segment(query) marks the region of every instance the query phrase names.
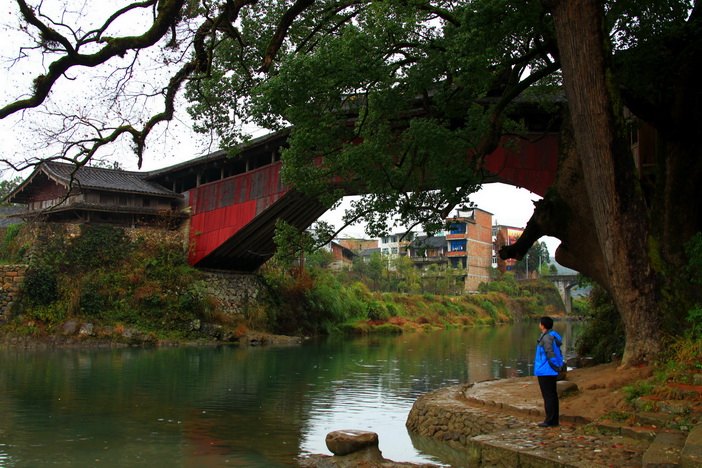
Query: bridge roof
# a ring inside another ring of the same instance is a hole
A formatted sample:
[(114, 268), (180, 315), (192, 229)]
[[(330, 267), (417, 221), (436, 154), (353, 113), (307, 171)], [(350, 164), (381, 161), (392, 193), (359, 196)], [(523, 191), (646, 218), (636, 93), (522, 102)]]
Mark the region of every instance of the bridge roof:
[(77, 165), (53, 161), (45, 161), (35, 168), (34, 172), (20, 185), (6, 197), (7, 201), (14, 203), (27, 203), (32, 200), (33, 195), (47, 179), (66, 187), (74, 186), (79, 189), (91, 189), (125, 193), (134, 193), (173, 198), (178, 198), (180, 195), (156, 183), (146, 180), (146, 172), (125, 171), (87, 166), (76, 169)]
[[(219, 150), (214, 152), (204, 155), (179, 163), (159, 169), (148, 172), (146, 179), (151, 180), (201, 165), (206, 165), (209, 163), (227, 158), (231, 153), (226, 150)], [(289, 135), (290, 128), (271, 133), (246, 141), (236, 146), (235, 151), (248, 151), (277, 140), (283, 140)]]

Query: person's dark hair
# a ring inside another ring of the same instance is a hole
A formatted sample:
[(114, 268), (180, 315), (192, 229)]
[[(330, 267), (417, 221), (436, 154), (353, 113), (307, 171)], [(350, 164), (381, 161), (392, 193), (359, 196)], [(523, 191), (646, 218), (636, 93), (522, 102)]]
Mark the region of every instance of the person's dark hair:
[(547, 330), (551, 330), (553, 327), (553, 323), (554, 323), (552, 318), (547, 316), (543, 316), (545, 317), (541, 317), (540, 322)]

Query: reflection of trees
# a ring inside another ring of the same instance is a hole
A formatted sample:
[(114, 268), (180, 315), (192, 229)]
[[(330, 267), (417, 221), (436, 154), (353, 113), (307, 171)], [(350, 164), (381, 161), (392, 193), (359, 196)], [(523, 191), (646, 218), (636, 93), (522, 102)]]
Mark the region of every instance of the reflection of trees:
[[(152, 349), (32, 351), (5, 351), (0, 354), (0, 408), (4, 415), (4, 428), (12, 436), (4, 441), (11, 450), (26, 452), (39, 438), (48, 450), (60, 451), (66, 458), (93, 455), (84, 445), (62, 445), (63, 440), (81, 433), (95, 442), (100, 438), (117, 448), (141, 451), (142, 455), (178, 460), (205, 446), (212, 456), (237, 454), (245, 459), (255, 456), (283, 466), (298, 454), (298, 446), (312, 413), (316, 411), (345, 411), (338, 404), (352, 404), (361, 392), (377, 392), (379, 401), (412, 400), (421, 394), (443, 386), (510, 375), (516, 368), (528, 375), (538, 332), (534, 323), (527, 324), (382, 337), (332, 338), (295, 347), (273, 348), (188, 347)], [(13, 420), (28, 423), (42, 429), (13, 428)], [(161, 447), (153, 444), (157, 436)]]

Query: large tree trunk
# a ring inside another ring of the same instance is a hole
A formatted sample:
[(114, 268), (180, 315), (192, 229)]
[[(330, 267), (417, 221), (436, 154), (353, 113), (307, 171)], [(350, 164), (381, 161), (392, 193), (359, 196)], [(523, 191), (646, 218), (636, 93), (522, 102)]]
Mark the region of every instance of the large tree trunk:
[(595, 223), (585, 188), (582, 166), (575, 142), (570, 119), (566, 118), (561, 129), (559, 149), (558, 175), (554, 185), (542, 200), (535, 203), (535, 210), (524, 231), (516, 243), (500, 248), (500, 258), (523, 258), (536, 241), (546, 235), (558, 238), (562, 242), (554, 254), (559, 264), (576, 270), (603, 285), (608, 285), (608, 278), (603, 257), (594, 228)]
[(590, 232), (582, 232), (582, 236), (595, 235), (603, 262), (600, 282), (610, 293), (625, 325), (626, 343), (623, 364), (628, 365), (651, 360), (660, 352), (660, 310), (659, 305), (660, 279), (651, 266), (651, 257), (656, 255), (656, 243), (652, 241), (647, 210), (624, 128), (621, 109), (615, 106), (617, 99), (615, 84), (606, 80), (610, 73), (605, 38), (603, 33), (601, 4), (595, 0), (544, 0), (553, 15), (575, 143), (582, 167), (583, 182), (594, 222)]

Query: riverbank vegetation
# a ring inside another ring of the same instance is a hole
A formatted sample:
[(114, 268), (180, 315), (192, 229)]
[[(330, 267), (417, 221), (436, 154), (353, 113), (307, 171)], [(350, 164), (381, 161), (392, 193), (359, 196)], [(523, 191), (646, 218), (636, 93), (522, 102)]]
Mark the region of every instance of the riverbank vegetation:
[(23, 293), (12, 309), (12, 320), (5, 326), (16, 333), (37, 336), (60, 332), (64, 323), (71, 319), (80, 319), (100, 324), (111, 332), (133, 327), (143, 332), (170, 338), (183, 338), (190, 322), (196, 319), (209, 320), (215, 307), (205, 292), (205, 286), (198, 271), (187, 264), (184, 248), (180, 243), (161, 238), (128, 237), (124, 230), (110, 226), (82, 225), (78, 233), (68, 235), (58, 226), (47, 225), (42, 227), (36, 242), (27, 241), (37, 233), (25, 232), (22, 237), (16, 227), (8, 231), (3, 255), (6, 260), (25, 260), (30, 264), (24, 280)]
[[(196, 321), (212, 323), (235, 330), (237, 334), (252, 331), (301, 336), (332, 334), (398, 333), (443, 328), (482, 326), (515, 321), (544, 314), (554, 315), (562, 312), (562, 303), (554, 286), (546, 280), (518, 282), (513, 275), (494, 272), (493, 282), (482, 286), (479, 294), (441, 294), (448, 285), (456, 285), (460, 280), (446, 272), (428, 277), (422, 287), (416, 284), (417, 278), (404, 281), (399, 271), (380, 270), (378, 278), (358, 271), (332, 271), (326, 268), (323, 252), (310, 256), (305, 271), (272, 261), (259, 274), (263, 291), (258, 300), (248, 304), (240, 321), (227, 320), (218, 312), (216, 301), (208, 292), (200, 272), (186, 264), (187, 253), (182, 243), (156, 238), (127, 236), (124, 230), (108, 226), (84, 225), (76, 233), (68, 235), (56, 226), (44, 226), (37, 241), (30, 241), (29, 227), (8, 229), (1, 255), (7, 262), (27, 261), (30, 265), (24, 281), (24, 291), (4, 329), (20, 335), (39, 336), (61, 333), (68, 321), (88, 321), (99, 325), (105, 338), (115, 337), (121, 330), (132, 328), (151, 335), (154, 339), (187, 340), (197, 339), (191, 325)], [(386, 289), (378, 288), (379, 278), (385, 278)]]
[(459, 294), (449, 295), (380, 291), (370, 288), (377, 280), (347, 272), (337, 273), (316, 266), (288, 274), (286, 269), (275, 265), (268, 265), (264, 270), (263, 279), (269, 292), (264, 300), (256, 304), (247, 314), (254, 319), (252, 325), (267, 324), (273, 332), (284, 334), (321, 334), (340, 333), (353, 334), (376, 333), (397, 333), (427, 329), (491, 325), (525, 319), (546, 314), (553, 315), (562, 313), (562, 303), (554, 286), (546, 280), (516, 281), (513, 275), (494, 272), (493, 282), (483, 285), (479, 294)]

